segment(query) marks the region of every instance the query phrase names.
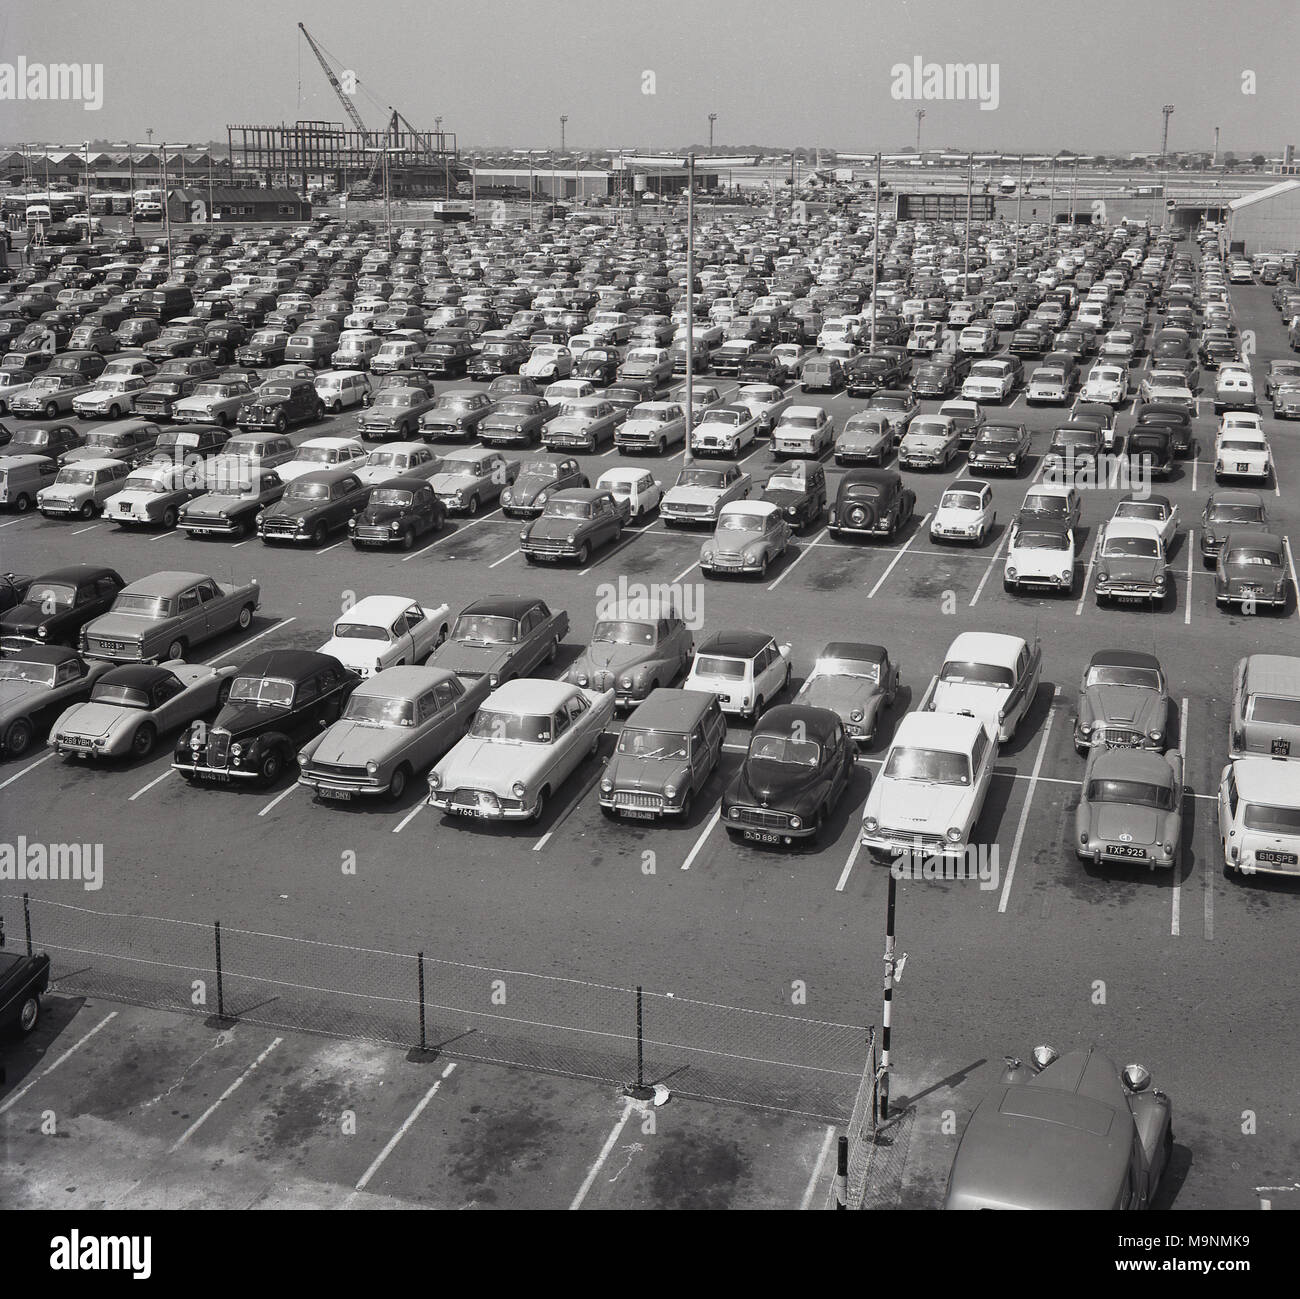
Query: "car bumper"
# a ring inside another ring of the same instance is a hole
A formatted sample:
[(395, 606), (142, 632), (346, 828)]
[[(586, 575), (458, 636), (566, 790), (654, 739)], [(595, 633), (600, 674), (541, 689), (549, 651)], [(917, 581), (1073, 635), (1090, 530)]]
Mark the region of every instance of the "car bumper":
[(226, 767), (214, 767), (196, 759), (188, 761), (173, 757), (172, 768), (194, 778), (219, 783), (227, 783), (233, 780), (256, 780), (261, 777), (256, 769), (230, 766)]
[(1098, 581), (1096, 587), (1096, 596), (1111, 598), (1121, 602), (1128, 600), (1140, 601), (1149, 600), (1157, 600), (1163, 598), (1167, 589), (1167, 583), (1144, 583), (1112, 580), (1105, 582)]
[(355, 796), (377, 796), (387, 793), (388, 783), (380, 773), (373, 777), (345, 777), (307, 770), (299, 775), (297, 783), (311, 789), (321, 798), (346, 801)]
[(879, 830), (870, 832), (864, 829), (859, 832), (859, 841), (876, 861), (893, 860), (919, 855), (959, 859), (966, 855), (966, 846), (965, 842), (952, 843), (938, 836), (920, 834), (909, 836)]
[(1075, 849), (1077, 858), (1099, 865), (1103, 863), (1114, 864), (1134, 864), (1152, 867), (1171, 868), (1176, 864), (1177, 846), (1172, 854), (1165, 854), (1162, 845), (1142, 846), (1140, 851), (1128, 851), (1129, 845), (1106, 843), (1091, 843), (1087, 845), (1078, 844)]
[(206, 519), (201, 518), (191, 520), (181, 519), (177, 525), (180, 530), (200, 536), (209, 535), (232, 535), (240, 530), (241, 525), (236, 521), (225, 519)]
[(980, 525), (950, 525), (938, 527), (931, 525), (929, 533), (932, 540), (977, 542), (979, 539)]
[(452, 793), (439, 791), (430, 794), (426, 800), (429, 806), (437, 808), (445, 814), (470, 819), (493, 820), (528, 820), (534, 815), (534, 807), (524, 806), (521, 800), (480, 794), (474, 802), (454, 799)]
[[(786, 845), (816, 837), (820, 824), (815, 820), (808, 822), (801, 819), (798, 828), (790, 827), (787, 814), (781, 814), (781, 818), (786, 821), (785, 825), (754, 823), (745, 819), (745, 813), (754, 814), (769, 810), (747, 807), (731, 807), (721, 821), (728, 834), (751, 842)], [(739, 811), (740, 817), (733, 816)]]
[(678, 816), (681, 812), (680, 797), (673, 803), (660, 794), (646, 794), (639, 791), (614, 791), (599, 794), (599, 803), (602, 808), (628, 820), (641, 821), (657, 820), (671, 816)]

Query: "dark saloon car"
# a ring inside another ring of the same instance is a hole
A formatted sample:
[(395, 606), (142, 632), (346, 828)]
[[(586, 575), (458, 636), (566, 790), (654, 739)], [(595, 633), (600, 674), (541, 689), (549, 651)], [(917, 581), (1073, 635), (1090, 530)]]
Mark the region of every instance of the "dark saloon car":
[(607, 489), (578, 487), (552, 493), (541, 515), (520, 533), (520, 547), (528, 564), (549, 561), (572, 560), (584, 568), (593, 550), (619, 541), (630, 514), (630, 502), (617, 499)]
[(446, 510), (427, 478), (406, 476), (388, 479), (372, 487), (365, 508), (348, 522), (349, 538), (356, 549), (398, 546), (408, 551), (422, 535), (439, 532), (446, 523)]
[(730, 835), (761, 844), (788, 846), (797, 840), (813, 839), (824, 829), (850, 782), (855, 764), (855, 748), (837, 712), (796, 703), (769, 708), (757, 721), (741, 769), (723, 796), (721, 821)]
[(12, 440), (3, 448), (3, 455), (7, 457), (38, 455), (57, 460), (84, 444), (84, 436), (70, 423), (50, 423), (17, 428), (13, 432)]
[(282, 433), (294, 424), (319, 421), (324, 418), (325, 408), (311, 379), (270, 381), (257, 388), (240, 408), (237, 420), (238, 428), (245, 430), (270, 430)]
[(243, 781), (267, 787), (287, 769), (296, 771), (296, 755), (301, 745), (337, 720), (346, 701), (361, 679), (333, 657), (309, 651), (273, 650), (260, 653), (242, 666), (232, 682), (226, 703), (209, 726), (197, 721), (179, 735), (171, 764), (186, 780), (220, 783)]
[(358, 433), (365, 440), (390, 440), (409, 441), (418, 436), (422, 416), (433, 408), (434, 400), (423, 388), (389, 386), (375, 394), (371, 403), (362, 413), (357, 424)]
[(1201, 558), (1206, 567), (1213, 567), (1226, 536), (1231, 532), (1241, 540), (1249, 532), (1269, 532), (1269, 521), (1263, 498), (1255, 492), (1227, 489), (1216, 489), (1209, 494), (1203, 513), (1199, 541)]
[(354, 470), (343, 468), (308, 472), (292, 480), (278, 501), (264, 510), (257, 518), (257, 533), (265, 544), (284, 542), (322, 546), (331, 533), (347, 529), (351, 519), (365, 508), (371, 488), (362, 482)]
[(1140, 409), (1134, 430), (1156, 426), (1165, 428), (1170, 432), (1172, 453), (1176, 456), (1188, 456), (1192, 449), (1192, 418), (1190, 413), (1181, 407), (1154, 403), (1144, 406)]
[(690, 816), (694, 797), (701, 793), (718, 763), (728, 728), (715, 696), (692, 691), (659, 688), (652, 691), (629, 717), (599, 783), (599, 799), (602, 812), (609, 817), (652, 821), (669, 815), (685, 822)]
[(881, 536), (892, 539), (913, 516), (916, 502), (915, 491), (904, 486), (900, 475), (896, 470), (862, 469), (848, 472), (839, 481), (835, 500), (831, 507), (828, 528), (834, 537)]
[(560, 459), (537, 459), (525, 460), (515, 481), (501, 492), (501, 506), (504, 514), (512, 518), (533, 518), (541, 514), (551, 495), (558, 491), (571, 488), (588, 488), (590, 484), (578, 461), (571, 456)]
[(812, 460), (794, 460), (777, 467), (768, 478), (761, 493), (761, 499), (777, 505), (784, 520), (793, 531), (820, 523), (828, 502), (826, 474), (822, 465)]
[(544, 397), (521, 395), (501, 399), (495, 402), (491, 411), (478, 426), (479, 440), (486, 446), (498, 446), (513, 445), (526, 447), (535, 446), (540, 440), (547, 421), (553, 416), (554, 410)]
[(1018, 474), (1030, 454), (1031, 438), (1026, 426), (991, 422), (981, 427), (972, 444), (968, 457), (968, 467), (972, 470)]
[(49, 571), (30, 582), (23, 600), (0, 616), (0, 648), (7, 652), (21, 649), (26, 645), (77, 645), (82, 628), (93, 619), (109, 611), (125, 581), (115, 569), (96, 565), (76, 565)]
[(74, 649), (62, 645), (20, 644), (18, 648), (9, 648), (0, 662), (0, 756), (18, 759), (27, 753), (38, 738), (44, 739), (50, 728), (66, 708), (89, 699), (93, 683), (111, 668), (110, 664), (84, 661)]
[(1283, 536), (1274, 533), (1248, 531), (1242, 534), (1232, 531), (1223, 540), (1216, 560), (1215, 575), (1215, 600), (1220, 607), (1239, 605), (1247, 614), (1261, 605), (1284, 611), (1288, 598), (1287, 560)]
[(522, 341), (514, 339), (495, 339), (487, 342), (479, 353), (470, 357), (466, 369), (468, 377), (479, 380), (489, 380), (504, 375), (516, 375), (521, 365), (528, 359), (529, 349)]
[(1153, 477), (1168, 477), (1173, 471), (1175, 461), (1172, 430), (1166, 424), (1134, 425), (1124, 442), (1122, 454), (1127, 460), (1133, 472), (1147, 471)]
[(50, 956), (46, 953), (28, 954), (3, 949), (4, 934), (0, 929), (0, 1039), (15, 1033), (26, 1035), (34, 1029), (39, 1021), (41, 998), (47, 990), (50, 980)]
[(158, 421), (170, 421), (178, 402), (193, 395), (200, 382), (199, 378), (174, 376), (169, 378), (156, 378), (145, 388), (136, 394), (133, 409), (137, 416)]
[(614, 382), (621, 362), (621, 356), (617, 349), (603, 346), (596, 346), (585, 349), (575, 361), (572, 378), (588, 380), (599, 387), (604, 387)]
[(554, 662), (569, 625), (566, 611), (552, 611), (543, 600), (513, 596), (491, 596), (473, 602), (459, 613), (448, 639), (428, 659), (434, 666), (446, 668), (465, 678), (488, 677), (493, 688), (514, 678), (533, 675), (540, 664)]
[(456, 378), (467, 376), (469, 362), (474, 356), (474, 346), (465, 339), (445, 340), (435, 340), (414, 358), (414, 367), (435, 378)]

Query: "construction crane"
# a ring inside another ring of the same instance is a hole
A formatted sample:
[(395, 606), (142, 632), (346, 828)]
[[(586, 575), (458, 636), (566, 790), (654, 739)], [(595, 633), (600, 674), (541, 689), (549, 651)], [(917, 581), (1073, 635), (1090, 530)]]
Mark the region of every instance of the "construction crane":
[(349, 119), (357, 131), (361, 133), (364, 141), (368, 139), (370, 133), (350, 97), (343, 89), (341, 84), (321, 49), (303, 24), (299, 21), (298, 26), (325, 74)]

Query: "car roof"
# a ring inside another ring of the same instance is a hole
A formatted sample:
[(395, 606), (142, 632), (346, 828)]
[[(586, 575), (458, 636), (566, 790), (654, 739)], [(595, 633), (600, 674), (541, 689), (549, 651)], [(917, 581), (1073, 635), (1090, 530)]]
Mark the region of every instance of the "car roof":
[(101, 679), (103, 683), (122, 686), (147, 691), (160, 681), (173, 678), (175, 674), (165, 666), (130, 664), (113, 668)]
[(281, 649), (260, 652), (240, 667), (238, 675), (274, 677), (296, 680), (331, 667), (346, 672), (339, 660), (333, 656), (313, 651)]
[(1238, 544), (1258, 550), (1270, 550), (1277, 553), (1280, 561), (1284, 546), (1282, 536), (1276, 533), (1250, 530), (1240, 534), (1229, 532), (1222, 542), (1222, 552), (1225, 556)]
[(1295, 777), (1294, 764), (1287, 760), (1260, 757), (1238, 759), (1231, 765), (1239, 794), (1248, 801), (1265, 801), (1286, 807), (1300, 806), (1300, 790)]
[(773, 638), (765, 633), (747, 630), (729, 630), (715, 633), (707, 638), (698, 648), (697, 653), (726, 657), (751, 658), (760, 652)]
[(1118, 503), (1120, 505), (1132, 503), (1154, 505), (1168, 511), (1172, 508), (1171, 500), (1164, 495), (1152, 494), (1144, 496), (1134, 493), (1129, 493), (1122, 497)]
[(419, 665), (404, 665), (387, 668), (362, 681), (355, 693), (362, 696), (385, 698), (410, 698), (423, 694), (436, 685), (456, 678), (456, 674), (449, 670), (429, 664)]
[(358, 620), (364, 617), (371, 618), (386, 622), (396, 617), (417, 602), (412, 597), (375, 595), (364, 597), (357, 601), (336, 621), (345, 621), (355, 616)]
[(517, 619), (521, 618), (540, 601), (536, 598), (502, 595), (494, 595), (479, 599), (466, 606), (461, 612), (461, 616), (468, 614), (507, 617)]
[(779, 512), (779, 508), (775, 503), (751, 498), (729, 502), (723, 506), (719, 512), (719, 516), (724, 515), (754, 513), (769, 515)]
[(1107, 540), (1113, 537), (1133, 537), (1160, 538), (1160, 528), (1155, 522), (1145, 519), (1112, 517), (1104, 526), (1104, 535)]
[(103, 577), (112, 577), (120, 579), (120, 575), (112, 568), (96, 565), (72, 565), (43, 573), (31, 583), (34, 588), (43, 582), (63, 582), (80, 584)]
[(1172, 769), (1163, 754), (1142, 748), (1113, 748), (1102, 745), (1092, 748), (1085, 768), (1084, 781), (1096, 778), (1127, 779), (1145, 779), (1166, 783), (1172, 779)]
[(157, 572), (136, 580), (123, 588), (121, 594), (175, 595), (200, 582), (211, 580), (208, 574), (175, 570)]
[(485, 701), (484, 707), (530, 714), (548, 713), (553, 711), (571, 698), (582, 693), (580, 688), (569, 683), (539, 678), (517, 678), (498, 687)]
[(1087, 665), (1089, 669), (1104, 666), (1138, 668), (1163, 671), (1156, 656), (1141, 652), (1122, 650), (1103, 650), (1095, 652)]
[(891, 747), (907, 746), (929, 746), (948, 751), (969, 752), (980, 730), (988, 731), (983, 722), (973, 716), (926, 711), (906, 713), (898, 724)]
[(965, 632), (958, 635), (951, 644), (945, 657), (945, 661), (956, 660), (975, 662), (984, 662), (1006, 667), (1014, 667), (1019, 654), (1026, 644), (1023, 638), (1007, 634), (983, 632)]
[(834, 641), (826, 644), (816, 657), (824, 658), (842, 659), (856, 661), (881, 663), (887, 660), (888, 652), (882, 645), (862, 642)]
[(1243, 660), (1248, 690), (1283, 696), (1300, 696), (1300, 657), (1260, 653), (1248, 656)]
[(1241, 489), (1232, 489), (1216, 488), (1211, 491), (1206, 504), (1225, 505), (1245, 505), (1262, 507), (1264, 503), (1261, 494)]
[(77, 651), (71, 647), (52, 645), (30, 644), (9, 652), (6, 656), (7, 660), (18, 660), (56, 665), (79, 658)]
[(811, 738), (824, 742), (830, 740), (840, 722), (839, 716), (831, 710), (802, 704), (787, 704), (774, 707), (765, 711), (752, 728), (751, 738), (756, 735), (777, 733), (786, 736), (799, 733), (796, 728), (802, 727), (804, 733)]
[(702, 692), (677, 689), (657, 688), (649, 693), (646, 698), (634, 711), (628, 719), (627, 725), (654, 729), (691, 728), (708, 711), (712, 702), (712, 697)]

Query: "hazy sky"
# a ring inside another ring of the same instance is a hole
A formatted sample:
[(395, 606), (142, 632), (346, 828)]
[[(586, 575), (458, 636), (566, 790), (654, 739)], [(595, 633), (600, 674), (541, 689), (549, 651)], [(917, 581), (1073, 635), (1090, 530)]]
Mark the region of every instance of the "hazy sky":
[[(390, 103), (425, 130), (439, 113), (463, 145), (559, 146), (559, 114), (567, 113), (569, 147), (667, 148), (707, 140), (709, 111), (717, 112), (716, 143), (817, 144), (850, 152), (897, 147), (914, 141), (916, 108), (925, 107), (922, 146), (985, 149), (1158, 150), (1163, 102), (1174, 103), (1169, 148), (1212, 148), (1214, 125), (1220, 125), (1222, 149), (1277, 151), (1300, 136), (1300, 83), (1296, 75), (1300, 7), (1295, 0), (1138, 0), (1045, 0), (694, 0), (320, 0), (292, 5), (266, 0), (111, 0), (5, 0), (0, 13), (0, 63), (102, 63), (103, 109), (88, 113), (80, 104), (0, 101), (0, 139), (75, 142), (91, 137), (143, 140), (152, 126), (154, 142), (224, 138), (226, 124), (342, 118), (342, 111), (295, 25), (300, 19), (366, 90), (355, 101), (368, 126), (382, 128)], [(891, 67), (919, 56), (926, 62), (997, 64), (999, 107), (988, 112), (972, 101), (901, 101), (891, 96)], [(1245, 73), (1254, 72), (1255, 94), (1242, 93)], [(646, 72), (654, 74), (654, 94), (642, 93)]]

